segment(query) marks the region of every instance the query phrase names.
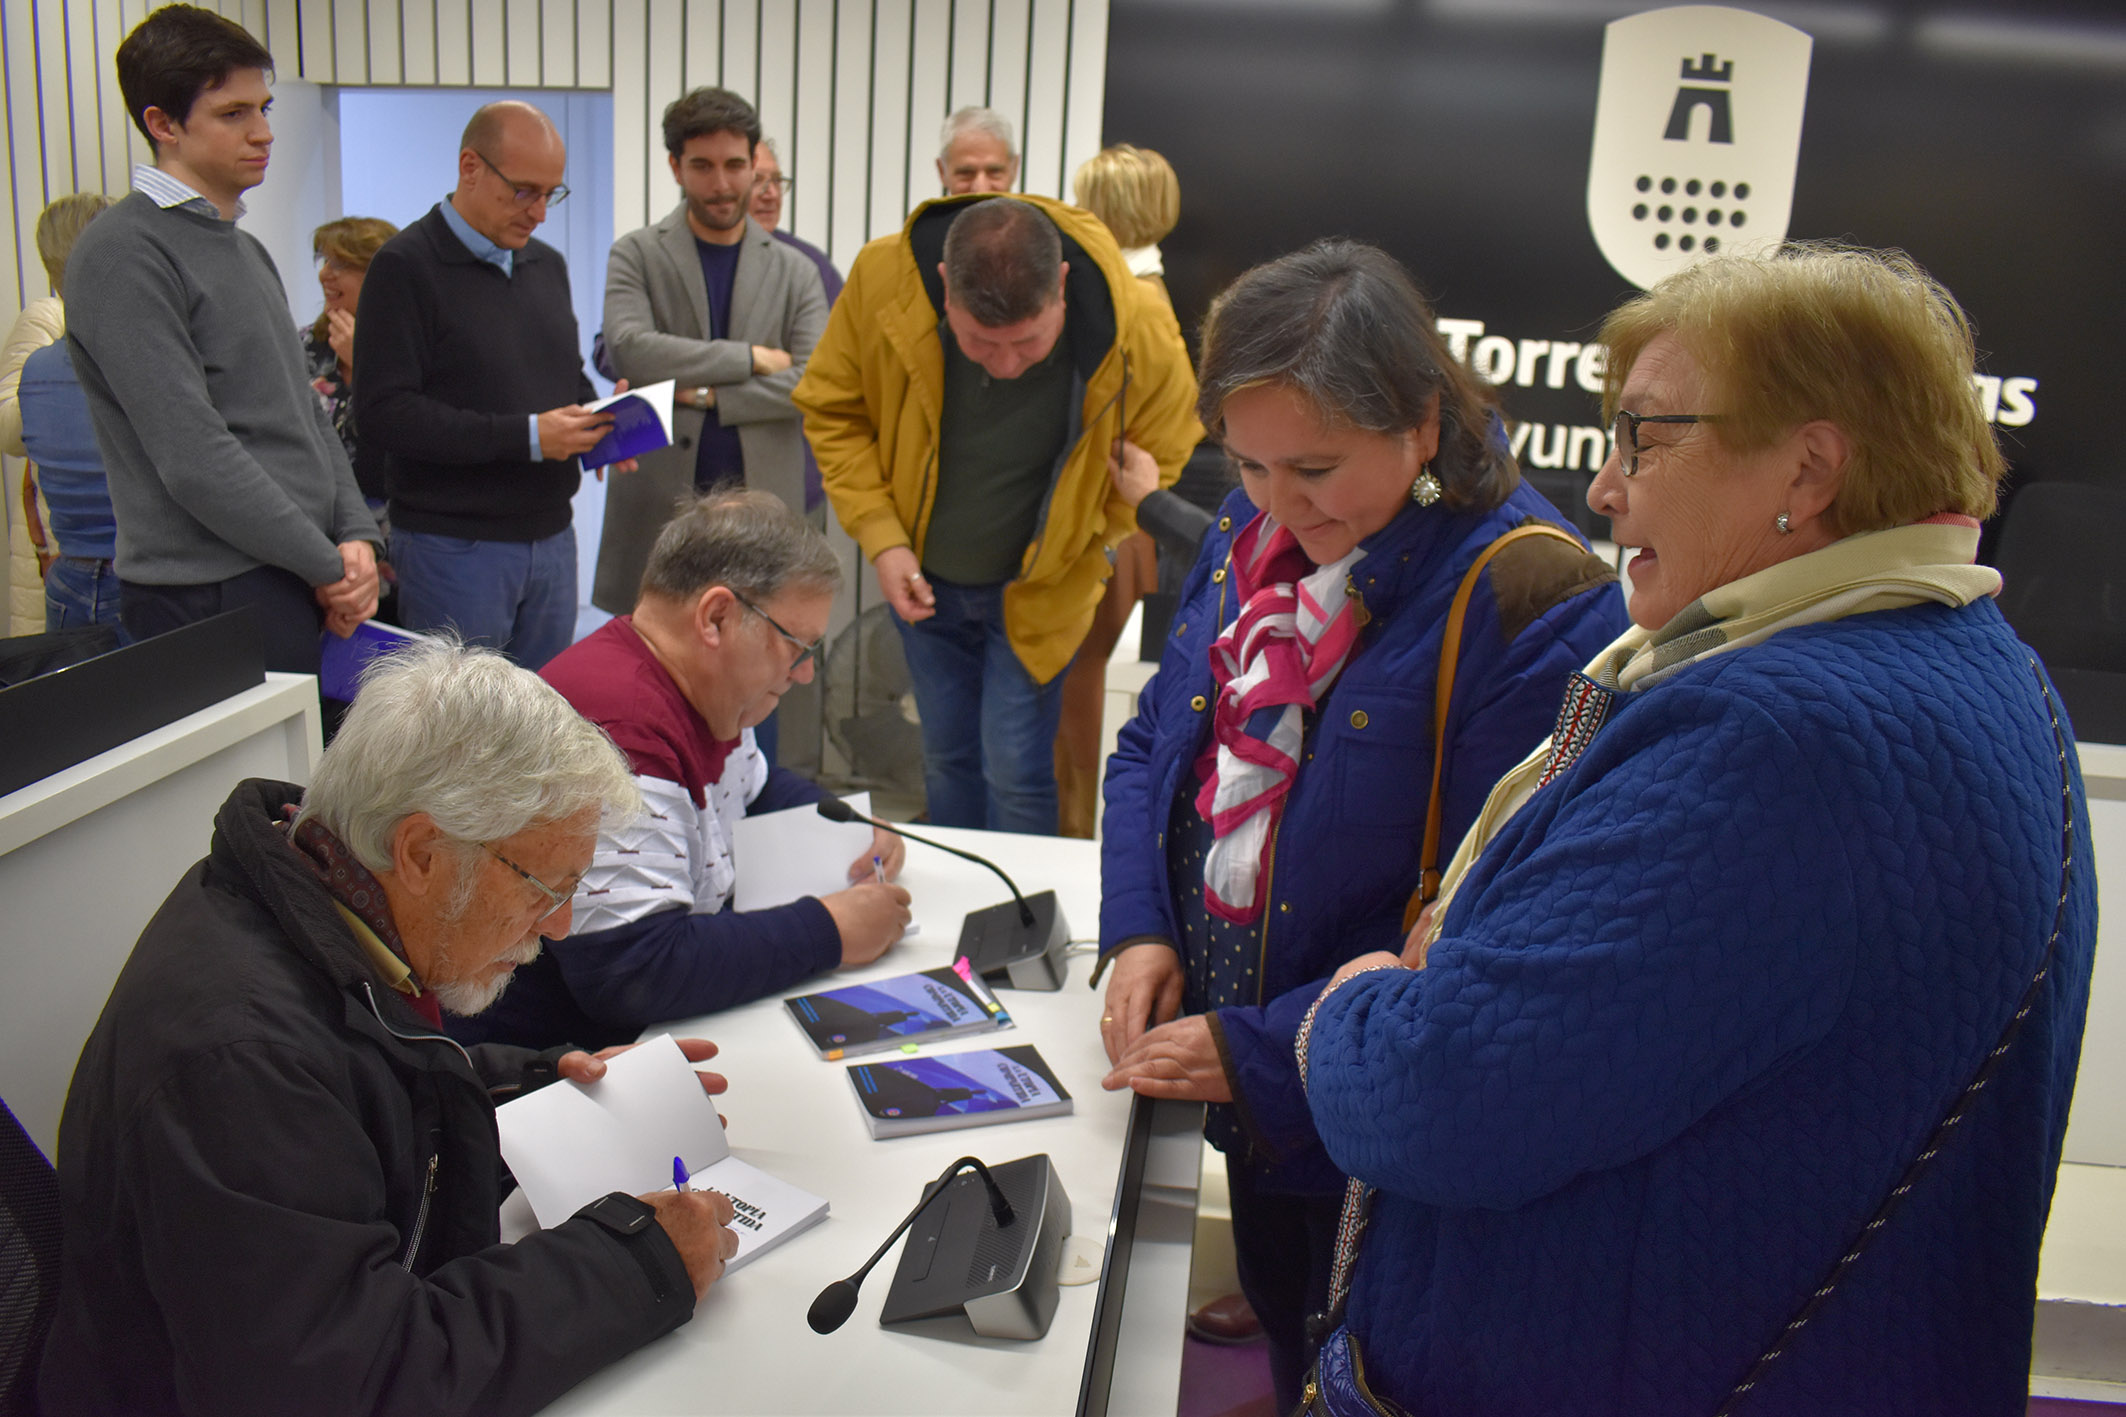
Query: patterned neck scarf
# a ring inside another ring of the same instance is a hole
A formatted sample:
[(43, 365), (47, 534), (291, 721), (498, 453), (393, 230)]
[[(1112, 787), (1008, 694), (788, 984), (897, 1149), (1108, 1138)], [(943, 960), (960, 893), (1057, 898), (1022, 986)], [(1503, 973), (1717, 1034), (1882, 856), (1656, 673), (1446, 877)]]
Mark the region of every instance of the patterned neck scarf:
[(1196, 805), (1215, 833), (1204, 867), (1206, 907), (1215, 916), (1241, 925), (1254, 921), (1263, 909), (1267, 884), (1267, 855), (1275, 825), (1295, 774), (1304, 731), (1304, 715), (1326, 695), (1352, 654), (1362, 622), (1346, 589), (1348, 572), (1367, 553), (1356, 548), (1336, 562), (1315, 569), (1293, 535), (1263, 514), (1234, 538), (1228, 563), (1240, 609), (1210, 648), (1215, 694), (1211, 742), (1195, 765), (1201, 784)]
[[(391, 915), (388, 898), (375, 876), (334, 833), (313, 818), (294, 825), (299, 808), (291, 803), (284, 808), (283, 828), (290, 842), (336, 902), (374, 935), (402, 964), (406, 962), (406, 949)], [(392, 986), (407, 996), (407, 1002), (434, 1027), (441, 1028), (440, 1009), (432, 994), (424, 988), (409, 966), (405, 982)]]
[(1621, 696), (1651, 688), (1685, 668), (1719, 654), (1762, 642), (1783, 629), (1931, 602), (1960, 607), (2000, 592), (1999, 572), (1974, 563), (1980, 534), (1976, 520), (1944, 513), (1915, 524), (1849, 537), (1709, 591), (1657, 630), (1629, 629), (1570, 679), (1554, 733), (1500, 780), (1448, 867), (1427, 945), (1438, 936), (1453, 890), (1484, 848), (1527, 799), (1577, 762)]

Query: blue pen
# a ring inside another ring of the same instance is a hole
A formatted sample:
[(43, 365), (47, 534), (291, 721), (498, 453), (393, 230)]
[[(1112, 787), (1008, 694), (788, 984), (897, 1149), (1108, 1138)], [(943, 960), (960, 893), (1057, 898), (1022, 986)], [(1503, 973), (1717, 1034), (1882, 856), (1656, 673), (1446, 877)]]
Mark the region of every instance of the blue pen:
[(883, 875), (882, 860), (878, 854), (874, 854), (873, 859), (875, 878), (877, 884), (885, 884)]
[(689, 1174), (682, 1158), (675, 1156), (673, 1166), (674, 1189), (683, 1194), (688, 1193), (690, 1189), (690, 1183)]

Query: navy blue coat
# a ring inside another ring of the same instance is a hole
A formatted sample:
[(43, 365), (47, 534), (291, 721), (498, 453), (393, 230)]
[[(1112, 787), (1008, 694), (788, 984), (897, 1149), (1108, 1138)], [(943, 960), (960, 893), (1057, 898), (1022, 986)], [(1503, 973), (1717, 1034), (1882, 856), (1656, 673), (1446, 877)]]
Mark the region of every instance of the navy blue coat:
[[(1310, 1103), (1330, 1155), (1379, 1190), (1348, 1310), (1372, 1385), (1414, 1413), (1702, 1415), (1716, 1408), (1847, 1247), (1979, 1066), (2031, 982), (2060, 905), (2063, 773), (2037, 673), (1992, 601), (1864, 613), (1710, 658), (1620, 702), (1581, 759), (1510, 819), (1458, 890), (1425, 970), (1360, 975), (1322, 1003), (1310, 1043)], [(1898, 1211), (1743, 1409), (1752, 1414), (2021, 1414), (2026, 1402), (2035, 1277), (2086, 1011), (2096, 920), (2095, 879), (2077, 766), (2069, 751), (2074, 849), (2070, 890), (2053, 968), (2006, 1061)]]
[[(1321, 1152), (1298, 1080), (1293, 1043), (1301, 1016), (1339, 964), (1369, 950), (1401, 948), (1403, 909), (1416, 888), (1433, 755), (1433, 695), (1446, 613), (1465, 571), (1496, 537), (1531, 517), (1562, 524), (1556, 509), (1525, 484), (1490, 513), (1411, 506), (1368, 541), (1352, 577), (1370, 619), (1357, 652), (1324, 701), (1274, 839), (1256, 1004), (1215, 1013), (1231, 1069), (1239, 1119), (1270, 1187), (1295, 1193), (1334, 1194), (1343, 1180)], [(1550, 731), (1566, 679), (1629, 624), (1614, 578), (1554, 541), (1519, 542), (1484, 572), (1467, 613), (1449, 731), (1440, 862), (1443, 867), (1496, 780)], [(1178, 941), (1174, 893), (1203, 890), (1201, 879), (1169, 881), (1167, 829), (1176, 794), (1198, 790), (1191, 768), (1209, 734), (1210, 643), (1237, 611), (1225, 574), (1232, 537), (1257, 514), (1243, 491), (1230, 495), (1188, 578), (1160, 664), (1109, 762), (1104, 789), (1101, 942), (1103, 953), (1139, 935)], [(1519, 589), (1503, 607), (1495, 590), (1509, 556), (1533, 547), (1537, 572), (1510, 576)]]

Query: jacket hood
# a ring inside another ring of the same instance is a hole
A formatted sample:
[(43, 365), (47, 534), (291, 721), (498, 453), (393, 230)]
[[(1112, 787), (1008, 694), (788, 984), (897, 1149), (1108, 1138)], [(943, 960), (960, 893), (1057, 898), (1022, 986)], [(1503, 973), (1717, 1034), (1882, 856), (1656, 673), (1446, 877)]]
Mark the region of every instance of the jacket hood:
[[(209, 870), (255, 900), (274, 917), (289, 948), (326, 976), (338, 992), (348, 994), (376, 978), (325, 888), (278, 823), (284, 819), (284, 808), (301, 802), (304, 789), (292, 783), (251, 778), (240, 783), (217, 812), (208, 860)], [(378, 986), (377, 997), (394, 992)]]
[(1045, 197), (1019, 193), (983, 193), (933, 199), (914, 210), (902, 233), (937, 320), (944, 319), (944, 284), (940, 270), (946, 237), (952, 222), (974, 204), (1006, 195), (1037, 208), (1057, 226), (1067, 270), (1065, 281), (1065, 329), (1070, 338), (1073, 361), (1080, 378), (1089, 380), (1118, 339), (1119, 321), (1115, 282), (1134, 280), (1106, 228), (1091, 214)]

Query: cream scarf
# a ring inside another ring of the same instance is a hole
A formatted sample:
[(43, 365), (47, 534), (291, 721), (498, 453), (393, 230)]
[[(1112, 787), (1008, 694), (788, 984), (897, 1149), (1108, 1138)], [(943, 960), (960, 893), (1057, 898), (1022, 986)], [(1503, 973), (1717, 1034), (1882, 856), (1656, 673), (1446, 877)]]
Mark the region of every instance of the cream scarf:
[[(1712, 590), (1653, 632), (1634, 626), (1594, 657), (1583, 673), (1601, 687), (1621, 693), (1639, 692), (1706, 658), (1761, 642), (1783, 629), (1931, 602), (1961, 607), (2000, 592), (1999, 572), (1974, 563), (1979, 537), (1978, 524), (1970, 518), (1944, 515), (1916, 524), (1852, 536)], [(1449, 864), (1424, 943), (1427, 949), (1436, 940), (1457, 886), (1488, 843), (1546, 779), (1555, 741), (1554, 734), (1500, 780)], [(1581, 686), (1568, 688), (1568, 710)]]

